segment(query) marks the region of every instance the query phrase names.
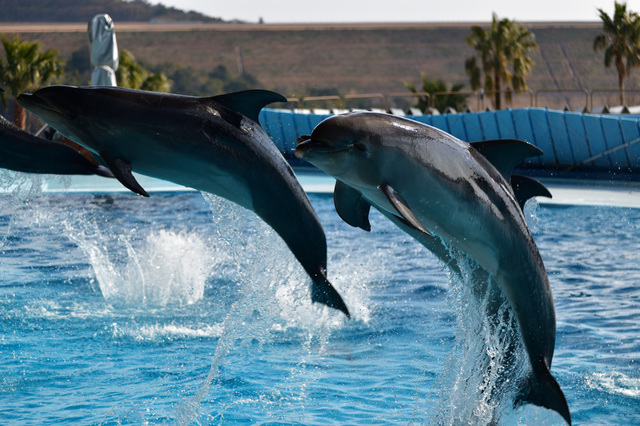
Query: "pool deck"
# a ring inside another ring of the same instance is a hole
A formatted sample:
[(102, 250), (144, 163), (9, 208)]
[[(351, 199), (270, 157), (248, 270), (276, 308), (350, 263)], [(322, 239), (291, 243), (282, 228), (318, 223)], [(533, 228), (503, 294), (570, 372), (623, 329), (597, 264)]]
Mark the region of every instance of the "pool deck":
[[(593, 179), (577, 179), (550, 177), (536, 177), (551, 191), (552, 199), (537, 197), (538, 202), (542, 205), (596, 205), (636, 208), (640, 208), (640, 182), (631, 181)], [(57, 177), (45, 178), (42, 188), (43, 192), (55, 193), (126, 193), (130, 192), (116, 180), (95, 176), (73, 176), (61, 178)], [(305, 191), (309, 193), (322, 194), (331, 194), (335, 183), (335, 179), (316, 169), (294, 169)], [(136, 178), (149, 193), (193, 191), (193, 189), (165, 181), (141, 175), (135, 174)], [(12, 188), (0, 188), (0, 192), (8, 193)]]

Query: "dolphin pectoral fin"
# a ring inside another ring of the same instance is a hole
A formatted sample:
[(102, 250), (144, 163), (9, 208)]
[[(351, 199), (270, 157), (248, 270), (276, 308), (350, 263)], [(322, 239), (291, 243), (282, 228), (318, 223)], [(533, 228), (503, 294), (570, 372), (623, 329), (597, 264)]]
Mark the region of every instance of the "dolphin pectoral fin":
[(269, 104), (276, 102), (288, 102), (285, 97), (275, 92), (264, 90), (248, 90), (239, 92), (225, 94), (206, 98), (223, 105), (228, 108), (232, 109), (246, 116), (257, 123), (259, 123), (258, 117), (262, 108)]
[(548, 368), (544, 368), (545, 372), (536, 376), (530, 375), (515, 402), (516, 406), (522, 403), (530, 403), (536, 405), (555, 411), (560, 414), (569, 425), (572, 424), (570, 411), (564, 394), (556, 380), (552, 376)]
[(371, 231), (371, 226), (369, 220), (369, 214), (371, 205), (363, 196), (360, 192), (340, 181), (336, 181), (334, 192), (334, 205), (339, 216), (349, 225), (360, 228), (366, 231)]
[(503, 139), (501, 140), (493, 140), (487, 141), (471, 142), (470, 145), (486, 158), (503, 176), (508, 182), (511, 174), (514, 167), (524, 159), (529, 157), (542, 155), (543, 151), (528, 142), (512, 139)]
[(552, 198), (551, 193), (543, 184), (536, 180), (526, 176), (515, 174), (511, 176), (511, 183), (515, 196), (522, 210), (526, 202), (531, 198), (537, 196)]
[(111, 178), (112, 178), (116, 177), (114, 175), (109, 168), (106, 167), (101, 165), (99, 165), (94, 169), (94, 173), (100, 176)]
[(408, 225), (413, 227), (430, 236), (433, 236), (417, 219), (401, 195), (397, 192), (388, 184), (383, 184), (378, 187), (384, 194), (401, 217)]
[(138, 194), (149, 198), (149, 195), (136, 180), (132, 174), (132, 168), (131, 163), (120, 158), (113, 158), (107, 154), (102, 152), (99, 154), (116, 179), (122, 183), (125, 187)]
[(319, 273), (313, 278), (311, 295), (312, 301), (323, 304), (329, 307), (337, 309), (341, 311), (350, 319), (350, 314), (348, 309), (342, 298), (331, 284), (323, 273)]

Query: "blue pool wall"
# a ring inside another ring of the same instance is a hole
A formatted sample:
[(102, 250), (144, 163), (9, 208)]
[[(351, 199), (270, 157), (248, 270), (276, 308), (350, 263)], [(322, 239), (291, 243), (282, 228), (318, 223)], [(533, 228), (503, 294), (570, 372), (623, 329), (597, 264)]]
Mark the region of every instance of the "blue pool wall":
[[(599, 171), (604, 172), (614, 171), (640, 173), (640, 122), (640, 118), (636, 116), (588, 114), (536, 108), (524, 108), (470, 113), (412, 116), (405, 117), (439, 128), (467, 142), (498, 139), (520, 139), (534, 144), (544, 152), (543, 156), (527, 159), (522, 167), (531, 169)], [(260, 115), (260, 122), (275, 144), (286, 157), (292, 158), (297, 138), (302, 135), (309, 135), (318, 123), (332, 115), (304, 113), (287, 110), (263, 109)], [(616, 151), (589, 161), (585, 161), (612, 150)]]

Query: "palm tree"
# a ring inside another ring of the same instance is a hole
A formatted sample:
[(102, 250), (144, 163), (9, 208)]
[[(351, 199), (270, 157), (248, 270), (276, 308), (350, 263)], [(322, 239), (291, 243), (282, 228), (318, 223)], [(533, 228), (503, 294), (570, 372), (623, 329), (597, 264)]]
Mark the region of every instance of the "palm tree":
[(171, 83), (164, 73), (151, 73), (137, 62), (134, 55), (127, 50), (123, 50), (119, 56), (119, 65), (116, 74), (116, 81), (119, 86), (123, 87), (149, 91), (164, 92), (169, 92)]
[[(17, 35), (13, 40), (0, 36), (5, 50), (6, 59), (0, 58), (0, 82), (4, 87), (9, 95), (15, 99), (20, 94), (29, 91), (33, 91), (40, 87), (48, 84), (55, 78), (64, 75), (64, 61), (57, 58), (59, 52), (53, 48), (41, 53), (39, 41), (21, 41)], [(24, 109), (14, 102), (13, 122), (24, 130), (26, 122), (26, 115)], [(7, 107), (6, 93), (2, 93), (3, 105)]]
[[(438, 93), (434, 99), (433, 106), (440, 111), (445, 111), (447, 107), (451, 107), (458, 111), (464, 110), (467, 105), (467, 95), (457, 93), (465, 86), (462, 84), (454, 84), (450, 89), (444, 80), (439, 79), (429, 78), (425, 73), (421, 73), (422, 85), (422, 92), (429, 93), (431, 97), (434, 97), (434, 93)], [(419, 92), (413, 83), (405, 82), (404, 84), (407, 89), (415, 94), (418, 103), (417, 106), (422, 112), (431, 106), (428, 97), (418, 95)]]
[(613, 17), (610, 16), (601, 9), (597, 9), (603, 24), (603, 32), (594, 38), (593, 47), (594, 51), (604, 50), (604, 59), (605, 67), (610, 67), (611, 63), (615, 65), (618, 77), (618, 86), (620, 93), (620, 104), (625, 105), (623, 85), (625, 78), (629, 76), (631, 69), (640, 65), (640, 20), (637, 13), (627, 11), (625, 3), (621, 3), (615, 2), (615, 8)]
[[(480, 58), (479, 65), (476, 56), (468, 58), (465, 63), (465, 69), (470, 78), (471, 87), (474, 91), (482, 88), (486, 93), (494, 95), (494, 108), (501, 109), (501, 92), (505, 90), (509, 102), (511, 90), (519, 93), (528, 89), (525, 79), (530, 73), (535, 63), (528, 55), (531, 50), (538, 48), (534, 35), (527, 29), (521, 26), (516, 22), (505, 18), (498, 21), (497, 15), (493, 12), (491, 28), (487, 29), (477, 26), (471, 27), (471, 34), (465, 41), (472, 46)], [(502, 88), (504, 82), (505, 89)]]

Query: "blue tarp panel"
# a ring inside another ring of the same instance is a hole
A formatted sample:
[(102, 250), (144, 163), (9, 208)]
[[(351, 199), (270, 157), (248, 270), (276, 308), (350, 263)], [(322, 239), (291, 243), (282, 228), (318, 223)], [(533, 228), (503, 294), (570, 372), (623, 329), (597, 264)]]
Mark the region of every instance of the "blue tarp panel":
[(294, 120), (297, 130), (300, 135), (310, 135), (312, 131), (315, 126), (311, 126), (309, 119), (313, 114), (294, 113)]
[(262, 109), (259, 114), (259, 122), (270, 137), (279, 150), (284, 152), (284, 149), (286, 142), (283, 136), (279, 118), (281, 114), (279, 111), (275, 111), (267, 109)]
[[(574, 113), (568, 112), (564, 114), (564, 120), (566, 124), (567, 133), (573, 152), (576, 165), (589, 158), (593, 155), (590, 149), (583, 120), (583, 115), (579, 113)], [(592, 163), (584, 166), (592, 168)]]
[(299, 132), (295, 123), (292, 111), (288, 113), (279, 114), (281, 129), (283, 137), (283, 148), (284, 152), (288, 152), (294, 150), (296, 146), (296, 139), (304, 133)]
[(411, 119), (418, 122), (432, 126), (433, 126), (431, 117), (433, 117), (430, 115), (423, 115), (419, 116), (408, 116), (407, 118)]
[(463, 118), (464, 114), (447, 114), (442, 117), (446, 117), (447, 123), (449, 129), (448, 133), (461, 140), (465, 141), (469, 141), (469, 137), (465, 129), (465, 123), (463, 122)]
[(621, 129), (625, 143), (631, 144), (626, 148), (631, 165), (637, 168), (640, 163), (640, 131), (638, 119), (631, 119), (621, 118), (620, 122)]
[(558, 161), (552, 139), (549, 124), (547, 117), (547, 110), (543, 109), (528, 109), (531, 125), (533, 131), (535, 143), (543, 152), (542, 156), (538, 157), (545, 167), (557, 167)]
[(560, 111), (548, 111), (547, 116), (552, 142), (555, 148), (558, 165), (561, 169), (565, 169), (576, 164), (567, 129), (567, 125), (565, 121), (565, 113)]
[(517, 135), (516, 130), (514, 126), (513, 111), (511, 110), (500, 110), (494, 112), (496, 119), (501, 139), (516, 139)]
[[(528, 110), (521, 109), (512, 110), (514, 127), (516, 130), (516, 138), (533, 144), (537, 146), (531, 125)], [(525, 160), (525, 165), (537, 166), (541, 166), (540, 157), (530, 158)]]
[[(601, 117), (602, 128), (603, 128), (605, 140), (608, 149), (612, 149), (623, 145), (623, 138), (619, 120), (619, 117)], [(629, 167), (629, 160), (626, 152), (624, 149), (620, 149), (608, 155), (614, 168), (622, 167), (625, 168)]]
[[(487, 111), (475, 115), (478, 117), (481, 127), (484, 140), (493, 140), (502, 138), (498, 126), (495, 113)], [(481, 139), (474, 139), (477, 140), (483, 140)]]
[(460, 114), (464, 123), (466, 132), (466, 139), (462, 139), (470, 142), (474, 142), (484, 140), (486, 140), (483, 133), (479, 118), (478, 118), (477, 114)]
[[(589, 145), (594, 156), (607, 150), (608, 148), (603, 133), (601, 121), (602, 121), (600, 116), (592, 115), (583, 115), (583, 120)], [(596, 168), (605, 169), (611, 169), (611, 162), (607, 156), (597, 159), (592, 163)]]
[(431, 125), (446, 132), (449, 132), (448, 124), (447, 121), (446, 116), (442, 115), (434, 115), (432, 116), (431, 117)]

